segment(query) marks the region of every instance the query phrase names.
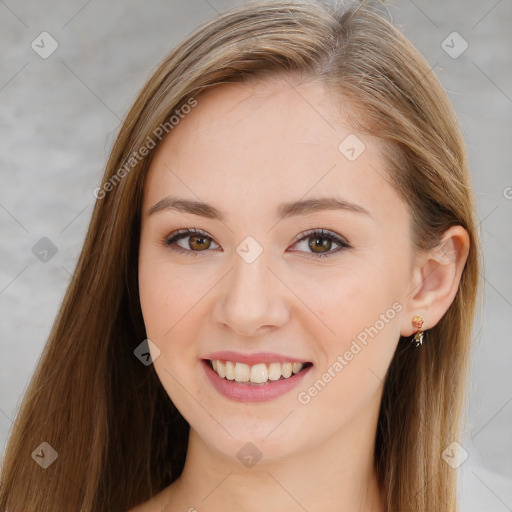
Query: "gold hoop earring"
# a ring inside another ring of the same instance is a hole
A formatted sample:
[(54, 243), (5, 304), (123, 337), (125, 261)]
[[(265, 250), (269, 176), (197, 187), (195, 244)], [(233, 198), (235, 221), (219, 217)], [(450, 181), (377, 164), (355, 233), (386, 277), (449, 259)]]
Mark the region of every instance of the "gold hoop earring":
[(415, 347), (420, 347), (422, 344), (424, 335), (424, 331), (421, 330), (422, 324), (423, 326), (424, 321), (423, 317), (421, 315), (417, 315), (412, 318), (412, 325), (418, 330), (414, 335), (412, 342), (415, 343)]

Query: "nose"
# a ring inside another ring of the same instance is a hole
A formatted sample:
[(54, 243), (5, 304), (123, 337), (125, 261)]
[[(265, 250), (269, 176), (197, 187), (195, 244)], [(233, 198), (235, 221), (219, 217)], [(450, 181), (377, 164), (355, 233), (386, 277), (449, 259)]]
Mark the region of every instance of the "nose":
[(217, 324), (227, 326), (235, 333), (242, 336), (257, 336), (285, 325), (289, 318), (289, 305), (286, 294), (288, 290), (269, 267), (265, 250), (262, 255), (250, 264), (236, 254), (234, 258), (234, 267), (223, 280), (215, 302), (214, 313), (214, 319)]

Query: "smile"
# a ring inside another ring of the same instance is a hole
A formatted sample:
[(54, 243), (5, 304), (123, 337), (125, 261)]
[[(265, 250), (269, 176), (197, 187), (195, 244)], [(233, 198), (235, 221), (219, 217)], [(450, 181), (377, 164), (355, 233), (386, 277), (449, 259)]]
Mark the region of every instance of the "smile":
[(312, 362), (287, 361), (283, 362), (273, 361), (268, 356), (266, 362), (260, 362), (261, 359), (254, 357), (246, 358), (246, 362), (234, 361), (222, 359), (214, 358), (201, 360), (202, 366), (210, 383), (216, 391), (226, 398), (238, 402), (260, 402), (272, 400), (291, 391), (302, 381), (313, 367)]
[(261, 363), (250, 365), (239, 362), (216, 360), (209, 360), (210, 366), (220, 377), (230, 381), (235, 381), (239, 383), (264, 384), (270, 381), (276, 381), (282, 379), (287, 379), (294, 375), (299, 373), (303, 368), (312, 363), (283, 362), (285, 363), (275, 362), (269, 364)]

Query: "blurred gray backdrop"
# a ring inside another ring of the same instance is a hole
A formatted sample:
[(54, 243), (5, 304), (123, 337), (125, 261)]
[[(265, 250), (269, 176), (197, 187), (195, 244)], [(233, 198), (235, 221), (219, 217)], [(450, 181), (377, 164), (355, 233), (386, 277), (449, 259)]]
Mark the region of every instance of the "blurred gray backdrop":
[[(121, 121), (138, 91), (162, 57), (200, 23), (218, 15), (222, 10), (246, 2), (222, 0), (114, 0), (30, 1), (0, 0), (0, 114), (0, 220), (1, 230), (0, 305), (2, 316), (0, 339), (0, 444), (3, 452), (21, 398), (43, 348), (75, 264), (92, 211), (94, 189), (98, 184), (112, 143)], [(512, 511), (512, 124), (512, 0), (451, 1), (395, 0), (389, 4), (395, 21), (427, 59), (448, 92), (460, 118), (468, 146), (486, 262), (484, 307), (477, 319), (468, 422), (463, 448), (469, 455), (458, 470), (460, 474), (461, 511)]]

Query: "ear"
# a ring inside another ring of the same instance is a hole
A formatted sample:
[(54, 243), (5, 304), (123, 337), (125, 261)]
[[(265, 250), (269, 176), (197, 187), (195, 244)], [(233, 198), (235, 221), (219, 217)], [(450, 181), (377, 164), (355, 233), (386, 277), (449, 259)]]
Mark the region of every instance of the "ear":
[(469, 236), (466, 230), (460, 225), (450, 227), (445, 231), (438, 245), (430, 251), (421, 253), (417, 257), (412, 274), (412, 288), (405, 301), (405, 307), (401, 329), (401, 335), (407, 337), (413, 335), (417, 331), (411, 323), (412, 317), (416, 315), (421, 315), (425, 321), (421, 329), (424, 331), (435, 326), (446, 312), (453, 301), (457, 292), (462, 274), (469, 252)]

